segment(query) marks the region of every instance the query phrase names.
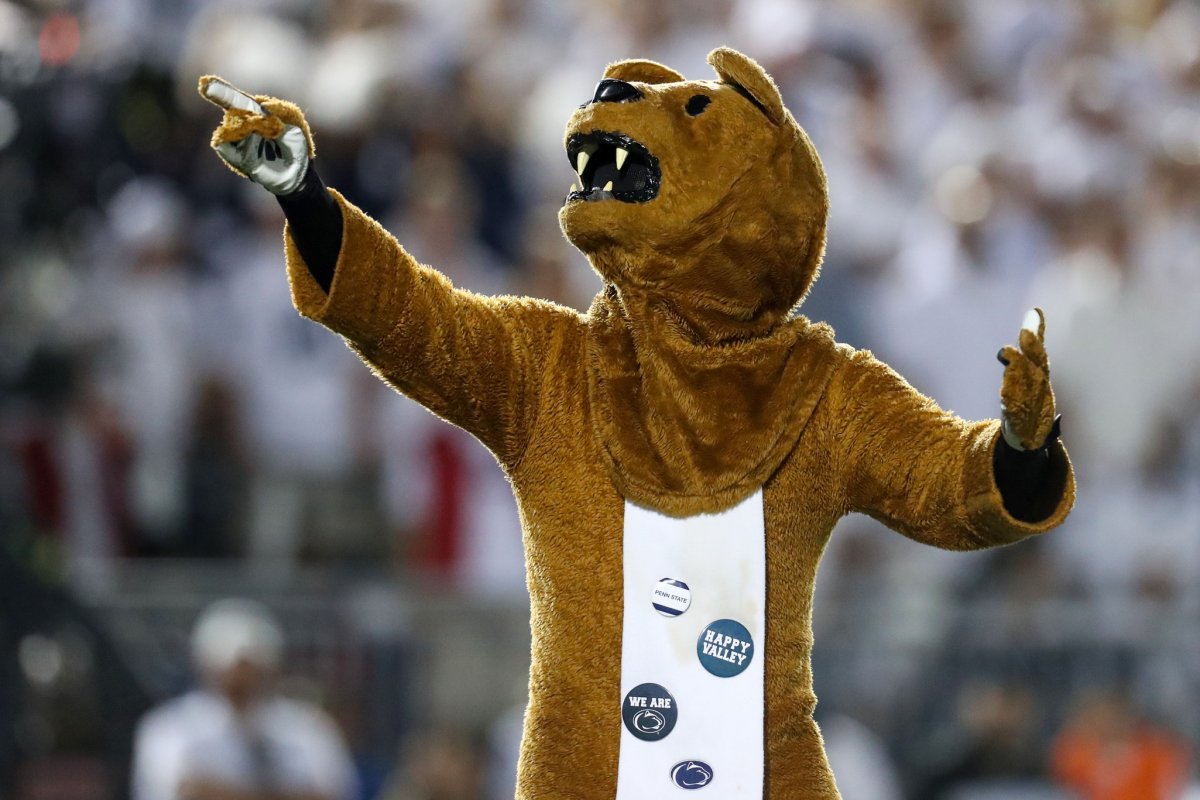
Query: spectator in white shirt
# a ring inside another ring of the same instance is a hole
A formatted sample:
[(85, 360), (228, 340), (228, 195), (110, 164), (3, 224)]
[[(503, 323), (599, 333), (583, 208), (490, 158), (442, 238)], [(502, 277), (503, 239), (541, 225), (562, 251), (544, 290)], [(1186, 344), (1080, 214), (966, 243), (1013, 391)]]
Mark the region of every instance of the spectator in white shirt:
[(134, 800), (350, 800), (356, 796), (356, 776), (343, 739), (332, 720), (312, 705), (278, 696), (271, 687), (284, 647), (282, 632), (265, 608), (245, 600), (223, 600), (212, 605), (202, 614), (192, 636), (193, 656), (204, 686), (151, 710), (139, 725), (135, 743), (133, 775)]

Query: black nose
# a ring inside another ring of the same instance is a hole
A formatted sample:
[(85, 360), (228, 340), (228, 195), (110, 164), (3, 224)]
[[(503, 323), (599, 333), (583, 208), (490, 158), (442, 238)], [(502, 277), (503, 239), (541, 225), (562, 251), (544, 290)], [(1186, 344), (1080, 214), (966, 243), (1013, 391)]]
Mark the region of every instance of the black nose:
[(634, 86), (624, 81), (613, 79), (604, 79), (598, 84), (592, 102), (629, 102), (640, 99), (642, 95)]

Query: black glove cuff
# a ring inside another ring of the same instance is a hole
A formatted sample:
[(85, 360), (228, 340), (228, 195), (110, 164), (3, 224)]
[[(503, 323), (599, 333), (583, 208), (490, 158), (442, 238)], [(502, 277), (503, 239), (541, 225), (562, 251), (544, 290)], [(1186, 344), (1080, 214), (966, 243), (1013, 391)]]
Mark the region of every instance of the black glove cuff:
[(316, 170), (315, 165), (310, 161), (303, 179), (298, 188), (289, 194), (276, 197), (288, 221), (291, 235), (314, 280), (328, 293), (332, 285), (343, 234), (343, 221), (340, 207), (334, 198), (327, 190)]
[(995, 481), (1003, 499), (1005, 509), (1016, 519), (1026, 522), (1036, 522), (1040, 520), (1041, 501), (1045, 491), (1045, 485), (1050, 475), (1051, 449), (1061, 436), (1061, 414), (1055, 420), (1050, 433), (1042, 447), (1035, 450), (1022, 451), (1012, 447), (1002, 436), (998, 437), (993, 456), (993, 466)]

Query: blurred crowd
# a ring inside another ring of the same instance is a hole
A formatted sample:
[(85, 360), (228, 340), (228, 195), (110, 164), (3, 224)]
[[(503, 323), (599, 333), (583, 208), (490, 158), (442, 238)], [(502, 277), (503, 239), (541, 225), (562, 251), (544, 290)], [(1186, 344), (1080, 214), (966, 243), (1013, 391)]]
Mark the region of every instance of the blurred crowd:
[[(1091, 800), (1176, 797), (1192, 772), (1200, 694), (1200, 150), (1200, 6), (1189, 0), (498, 0), (41, 0), (0, 3), (0, 524), (5, 546), (33, 572), (94, 600), (120, 589), (116, 564), (127, 558), (237, 560), (286, 577), (297, 569), (364, 570), (494, 603), (525, 602), (520, 533), (508, 486), (488, 454), (471, 439), (387, 391), (334, 336), (295, 316), (282, 267), (282, 216), (270, 195), (230, 174), (207, 146), (219, 114), (195, 94), (198, 75), (216, 72), (248, 91), (294, 99), (313, 125), (323, 179), (389, 227), (413, 254), (473, 291), (532, 294), (584, 309), (600, 283), (559, 234), (554, 216), (571, 180), (560, 131), (612, 59), (649, 56), (696, 78), (709, 76), (704, 54), (725, 43), (763, 62), (824, 158), (833, 197), (825, 271), (801, 312), (833, 323), (842, 341), (871, 349), (944, 406), (973, 419), (997, 415), (998, 347), (1014, 339), (1025, 308), (1042, 306), (1064, 433), (1080, 478), (1079, 507), (1063, 530), (1010, 551), (966, 557), (925, 550), (856, 517), (835, 532), (818, 587), (816, 676), (830, 748), (848, 799), (964, 797), (969, 782), (995, 778), (1059, 784)], [(452, 785), (402, 797), (481, 797), (489, 769), (471, 732), (450, 730), (416, 740), (410, 771)], [(1009, 655), (979, 676), (970, 655), (985, 646)], [(1056, 672), (1035, 654), (1074, 648)], [(1112, 777), (1118, 761), (1141, 776)]]

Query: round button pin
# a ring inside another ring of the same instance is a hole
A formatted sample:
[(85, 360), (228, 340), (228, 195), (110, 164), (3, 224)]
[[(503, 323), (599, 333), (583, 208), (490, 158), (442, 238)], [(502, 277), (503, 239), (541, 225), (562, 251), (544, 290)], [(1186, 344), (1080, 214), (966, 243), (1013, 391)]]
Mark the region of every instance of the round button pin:
[(713, 770), (707, 763), (695, 760), (688, 760), (676, 764), (671, 771), (671, 778), (674, 784), (682, 789), (691, 790), (702, 788), (710, 784), (713, 778)]
[(709, 624), (702, 632), (697, 643), (697, 654), (702, 665), (708, 672), (716, 676), (726, 678), (741, 674), (751, 663), (754, 653), (754, 646), (750, 632), (740, 623), (731, 619), (720, 619)]
[(644, 741), (657, 741), (666, 737), (675, 726), (678, 716), (678, 709), (674, 698), (664, 687), (653, 683), (645, 683), (632, 688), (624, 699), (622, 706), (622, 718), (627, 729), (637, 738)]
[(671, 578), (662, 578), (654, 587), (652, 593), (652, 603), (655, 610), (662, 615), (669, 617), (676, 617), (684, 613), (691, 604), (691, 592), (687, 584), (682, 581)]

